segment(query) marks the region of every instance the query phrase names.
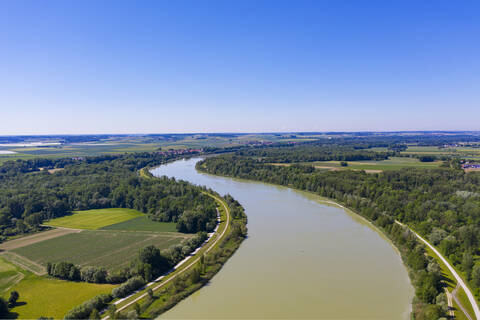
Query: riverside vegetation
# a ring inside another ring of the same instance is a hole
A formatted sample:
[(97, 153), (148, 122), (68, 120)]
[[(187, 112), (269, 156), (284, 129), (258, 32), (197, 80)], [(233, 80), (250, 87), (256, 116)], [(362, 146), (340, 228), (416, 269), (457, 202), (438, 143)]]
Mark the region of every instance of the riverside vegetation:
[[(88, 265), (83, 267), (68, 261), (46, 262), (47, 276), (65, 280), (66, 285), (80, 282), (122, 284), (113, 288), (110, 293), (98, 295), (67, 312), (64, 318), (79, 319), (95, 316), (114, 299), (125, 297), (167, 271), (187, 256), (207, 239), (207, 232), (213, 231), (217, 218), (217, 195), (211, 190), (185, 182), (164, 177), (154, 178), (138, 174), (139, 169), (162, 164), (176, 157), (154, 153), (131, 154), (74, 159), (50, 160), (46, 159), (18, 160), (4, 163), (0, 168), (0, 228), (3, 240), (41, 231), (46, 229), (42, 222), (64, 216), (61, 224), (79, 222), (73, 211), (106, 208), (125, 208), (138, 210), (150, 219), (152, 225), (158, 221), (174, 223), (178, 232), (196, 235), (162, 250), (153, 244), (140, 249), (137, 256), (125, 267), (116, 270)], [(156, 314), (172, 306), (185, 296), (204, 285), (221, 267), (223, 263), (237, 248), (246, 234), (246, 217), (239, 203), (228, 196), (224, 200), (232, 213), (232, 220), (225, 238), (212, 252), (202, 258), (200, 266), (187, 273), (189, 281), (187, 285), (182, 277), (176, 280), (176, 289), (168, 292), (168, 300), (149, 304), (149, 313)], [(114, 215), (109, 226), (115, 229), (102, 232), (115, 233), (121, 240), (123, 225), (130, 230), (124, 235), (130, 237), (137, 227), (144, 229), (147, 223), (143, 220), (139, 223), (129, 224), (125, 221), (118, 223), (119, 210), (98, 211), (92, 213)], [(27, 250), (31, 246), (39, 245), (65, 237), (77, 238), (85, 232), (98, 232), (88, 230), (40, 242), (17, 250)], [(48, 261), (49, 251), (43, 251), (44, 261)], [(135, 213), (131, 219), (144, 218)], [(4, 308), (2, 316), (7, 316), (8, 308)], [(50, 172), (44, 168), (62, 169)]]
[[(323, 171), (307, 165), (276, 166), (265, 163), (270, 155), (268, 149), (262, 149), (262, 158), (252, 158), (251, 155), (258, 155), (258, 151), (247, 152), (243, 151), (233, 155), (225, 155), (213, 158), (208, 158), (197, 164), (197, 169), (208, 173), (261, 181), (287, 186), (312, 192), (322, 196), (334, 199), (352, 209), (372, 222), (387, 234), (398, 248), (409, 271), (416, 293), (413, 303), (413, 314), (416, 319), (436, 319), (447, 315), (447, 303), (443, 287), (441, 268), (435, 260), (426, 255), (425, 248), (412, 233), (395, 223), (395, 219), (407, 224), (440, 248), (442, 252), (461, 272), (478, 297), (480, 285), (480, 261), (476, 261), (479, 253), (480, 215), (480, 175), (462, 172), (456, 166), (425, 170), (413, 168), (386, 172), (379, 174), (369, 174), (362, 171)], [(282, 154), (294, 153), (295, 147), (282, 149)], [(272, 149), (272, 156), (277, 157), (278, 150)]]

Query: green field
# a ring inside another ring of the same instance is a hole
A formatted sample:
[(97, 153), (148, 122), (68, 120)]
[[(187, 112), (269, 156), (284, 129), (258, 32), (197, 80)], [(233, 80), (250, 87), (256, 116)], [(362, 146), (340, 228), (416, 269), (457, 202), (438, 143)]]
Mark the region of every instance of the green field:
[[(18, 301), (18, 305), (11, 310), (12, 317), (17, 317), (21, 319), (36, 319), (42, 316), (52, 317), (56, 319), (61, 319), (67, 311), (87, 300), (101, 293), (110, 293), (114, 285), (104, 284), (95, 284), (83, 282), (72, 282), (37, 276), (29, 273), (22, 281), (11, 289), (18, 291), (20, 298)], [(6, 293), (5, 297), (9, 297)]]
[(49, 262), (68, 261), (83, 266), (101, 266), (111, 270), (117, 270), (128, 265), (133, 258), (138, 254), (138, 250), (149, 245), (154, 245), (161, 249), (180, 243), (184, 239), (190, 236), (178, 233), (162, 233), (119, 231), (94, 231), (86, 230), (79, 233), (74, 233), (36, 243), (20, 248), (13, 250), (13, 252), (44, 266)]
[[(348, 166), (344, 167), (341, 166), (340, 161), (326, 161), (302, 162), (301, 164), (314, 166), (319, 169), (344, 170), (348, 169), (359, 170), (375, 171), (396, 170), (404, 168), (424, 168), (426, 169), (439, 167), (442, 163), (442, 161), (426, 162), (420, 162), (417, 158), (401, 157), (391, 157), (390, 159), (378, 161), (347, 161)], [(291, 165), (289, 164), (273, 164), (276, 165)]]
[(46, 277), (37, 276), (29, 272), (19, 268), (0, 257), (0, 295), (7, 299), (10, 291), (16, 290), (20, 295), (17, 306), (11, 309), (10, 318), (35, 319), (43, 315), (56, 318), (62, 318), (65, 313), (73, 307), (94, 296), (103, 293), (109, 293), (115, 285), (105, 285), (93, 284), (82, 282), (69, 282)]
[(74, 214), (47, 221), (43, 224), (50, 226), (77, 229), (83, 229), (94, 230), (114, 224), (126, 221), (143, 215), (144, 214), (134, 209), (114, 208), (109, 209), (98, 209), (82, 211), (75, 211)]
[(138, 231), (163, 232), (176, 232), (176, 224), (168, 222), (161, 222), (153, 221), (145, 216), (140, 216), (127, 221), (122, 222), (114, 224), (101, 228), (101, 230), (115, 230)]
[(463, 158), (476, 160), (480, 160), (480, 148), (466, 147), (454, 147), (440, 148), (433, 146), (409, 146), (406, 151), (401, 152), (402, 154), (411, 155), (432, 155), (441, 157), (442, 156), (454, 156)]

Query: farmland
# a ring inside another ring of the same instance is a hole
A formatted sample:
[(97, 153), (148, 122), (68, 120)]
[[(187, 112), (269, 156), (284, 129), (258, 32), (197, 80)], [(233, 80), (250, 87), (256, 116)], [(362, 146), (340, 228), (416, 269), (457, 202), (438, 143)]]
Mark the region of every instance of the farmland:
[(117, 270), (128, 265), (133, 258), (138, 254), (139, 249), (151, 245), (156, 245), (160, 250), (179, 243), (189, 235), (174, 233), (163, 233), (116, 231), (100, 231), (86, 230), (79, 233), (75, 233), (37, 243), (13, 250), (13, 252), (37, 263), (45, 266), (47, 262), (52, 262), (69, 261), (82, 266), (91, 266), (104, 267), (110, 270)]
[(113, 272), (129, 266), (130, 262), (137, 256), (140, 249), (152, 244), (161, 250), (180, 243), (194, 235), (177, 233), (175, 223), (154, 222), (142, 213), (135, 210), (117, 208), (82, 211), (63, 217), (49, 221), (48, 224), (64, 228), (76, 228), (74, 229), (54, 229), (3, 243), (3, 252), (0, 256), (0, 293), (6, 298), (12, 289), (20, 293), (19, 303), (11, 310), (10, 317), (27, 318), (37, 318), (41, 315), (57, 318), (63, 317), (68, 310), (88, 299), (102, 293), (110, 293), (115, 285), (65, 281), (45, 276), (44, 268), (48, 262), (69, 261), (81, 267), (86, 266), (103, 267)]
[(462, 147), (464, 146), (440, 148), (433, 146), (408, 146), (407, 150), (403, 151), (402, 154), (407, 155), (431, 155), (439, 157), (446, 156), (452, 156), (475, 160), (480, 160), (480, 148), (472, 147)]
[(95, 230), (107, 226), (129, 220), (143, 215), (143, 213), (132, 209), (116, 208), (112, 208), (110, 209), (98, 209), (82, 211), (76, 211), (71, 215), (47, 221), (45, 225), (57, 227), (77, 229), (82, 229)]
[(13, 288), (21, 294), (18, 305), (10, 311), (19, 318), (26, 319), (30, 319), (37, 318), (41, 315), (52, 317), (57, 319), (62, 317), (68, 310), (93, 296), (103, 293), (109, 293), (115, 285), (103, 284), (95, 284), (83, 282), (73, 282), (37, 276), (29, 273), (24, 279)]
[[(82, 282), (70, 282), (44, 277), (37, 276), (30, 272), (20, 268), (0, 257), (0, 296), (8, 297), (8, 292), (15, 290), (20, 293), (20, 298), (16, 307), (11, 310), (10, 316), (26, 319), (33, 318), (37, 318), (41, 315), (47, 315), (56, 318), (61, 318), (69, 309), (94, 295), (110, 292), (114, 286), (105, 284), (101, 285)], [(55, 300), (55, 304), (50, 302)]]
[(101, 228), (101, 230), (114, 230), (137, 231), (165, 232), (176, 232), (176, 223), (159, 222), (153, 221), (145, 216), (140, 216), (126, 221), (114, 224)]
[[(417, 158), (399, 157), (391, 157), (390, 159), (378, 161), (347, 161), (348, 166), (345, 167), (341, 166), (341, 161), (325, 161), (305, 162), (299, 163), (305, 165), (311, 165), (318, 169), (335, 170), (344, 170), (348, 169), (359, 170), (364, 170), (368, 172), (379, 172), (387, 170), (396, 170), (404, 168), (417, 168), (430, 169), (439, 167), (442, 163), (442, 161), (426, 162), (420, 162)], [(275, 165), (291, 165), (289, 164), (272, 164)]]

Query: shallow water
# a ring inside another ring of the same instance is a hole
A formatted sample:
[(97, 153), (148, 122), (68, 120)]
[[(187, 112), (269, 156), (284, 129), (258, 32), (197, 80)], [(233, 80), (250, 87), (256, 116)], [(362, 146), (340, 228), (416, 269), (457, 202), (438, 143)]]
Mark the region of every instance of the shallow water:
[(155, 176), (167, 175), (211, 188), (221, 194), (229, 193), (243, 205), (248, 216), (248, 237), (241, 246), (209, 284), (161, 316), (162, 319), (260, 319), (271, 318), (350, 319), (409, 319), (413, 290), (400, 257), (390, 243), (361, 218), (342, 209), (322, 203), (320, 198), (314, 195), (268, 184), (202, 174), (195, 170), (195, 164), (199, 159), (178, 161), (152, 170)]

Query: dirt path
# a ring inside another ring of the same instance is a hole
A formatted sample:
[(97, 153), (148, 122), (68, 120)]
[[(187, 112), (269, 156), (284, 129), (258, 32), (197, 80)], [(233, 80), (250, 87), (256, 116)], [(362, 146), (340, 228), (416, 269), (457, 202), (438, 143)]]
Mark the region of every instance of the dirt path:
[[(452, 274), (455, 278), (457, 282), (457, 286), (461, 286), (470, 302), (474, 311), (476, 319), (480, 320), (480, 310), (478, 306), (475, 298), (473, 294), (468, 287), (464, 281), (456, 271), (437, 249), (427, 241), (414, 231), (407, 226), (398, 221), (394, 222), (409, 229), (419, 239), (433, 251), (447, 267)], [(460, 307), (461, 305), (456, 297), (455, 292), (452, 292), (452, 296)], [(468, 316), (468, 313), (464, 312), (467, 316)], [(470, 318), (470, 316), (469, 319), (474, 320)]]
[(68, 234), (81, 232), (81, 230), (76, 229), (57, 228), (50, 230), (41, 232), (28, 236), (4, 242), (0, 244), (0, 251), (8, 251), (12, 250), (33, 244), (39, 242), (50, 239), (62, 236)]
[[(167, 275), (159, 277), (153, 282), (149, 283), (146, 287), (151, 287), (152, 291), (156, 291), (183, 273), (188, 270), (200, 260), (201, 255), (207, 253), (214, 248), (217, 243), (224, 237), (229, 226), (230, 220), (230, 212), (227, 206), (225, 205), (224, 200), (220, 199), (216, 196), (210, 195), (219, 202), (221, 203), (225, 210), (227, 217), (225, 227), (221, 234), (217, 237), (213, 243), (206, 249), (204, 253), (194, 255), (179, 263), (177, 266), (178, 268), (182, 264), (193, 260), (190, 264), (183, 268), (177, 271), (167, 280), (163, 282), (156, 286), (154, 286), (155, 283), (167, 277)], [(144, 298), (149, 294), (146, 292), (121, 307), (117, 308), (117, 313), (125, 309), (140, 300)], [(106, 320), (110, 317), (106, 316), (101, 319)], [(122, 301), (129, 298), (130, 297), (125, 297)]]
[(444, 288), (446, 296), (447, 296), (448, 310), (448, 315), (452, 318), (450, 319), (454, 319), (454, 310), (452, 298), (452, 294), (449, 292), (447, 288)]

